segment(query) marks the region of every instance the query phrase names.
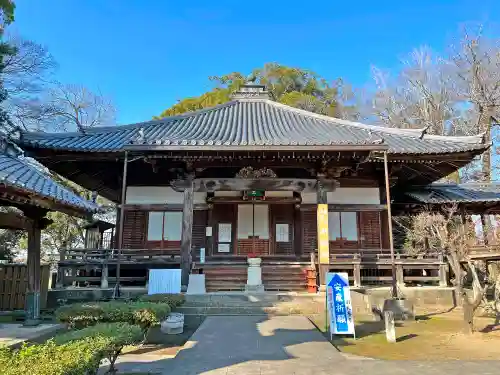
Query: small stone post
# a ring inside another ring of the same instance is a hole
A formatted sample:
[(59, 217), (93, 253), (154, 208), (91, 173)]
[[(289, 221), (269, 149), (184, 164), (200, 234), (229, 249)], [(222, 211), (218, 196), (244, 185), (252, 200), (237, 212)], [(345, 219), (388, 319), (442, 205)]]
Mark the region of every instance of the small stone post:
[(396, 265), (396, 276), (397, 286), (400, 287), (404, 287), (405, 285), (404, 278), (404, 274), (403, 265), (400, 261), (401, 258), (399, 253), (396, 255), (396, 259), (398, 262)]
[(109, 254), (108, 250), (104, 250), (105, 257), (104, 257), (101, 270), (101, 283), (100, 287), (103, 289), (104, 289), (108, 288), (109, 284), (108, 283), (108, 258)]
[(396, 341), (395, 322), (394, 317), (394, 313), (391, 311), (385, 311), (384, 314), (384, 318), (385, 328), (386, 338), (389, 343), (395, 343)]
[(357, 262), (353, 264), (353, 271), (354, 283), (354, 287), (358, 288), (361, 287), (361, 274), (360, 259), (359, 254), (355, 254), (354, 257), (354, 261)]
[(444, 262), (442, 254), (439, 254), (439, 272), (438, 270), (439, 278), (439, 286), (442, 287), (447, 287), (448, 285), (448, 265)]

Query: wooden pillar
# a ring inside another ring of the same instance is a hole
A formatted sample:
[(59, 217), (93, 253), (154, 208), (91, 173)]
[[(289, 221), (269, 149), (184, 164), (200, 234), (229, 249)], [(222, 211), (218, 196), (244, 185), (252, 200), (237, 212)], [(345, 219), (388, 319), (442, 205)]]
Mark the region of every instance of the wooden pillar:
[(118, 253), (116, 264), (116, 281), (113, 293), (113, 299), (120, 297), (120, 285), (121, 261), (120, 257), (123, 244), (124, 218), (124, 206), (126, 202), (127, 177), (128, 167), (128, 152), (125, 150), (124, 157), (121, 193), (121, 204), (119, 210), (119, 218), (118, 225), (119, 223), (117, 243)]
[(211, 233), (211, 235), (207, 237), (206, 244), (206, 256), (212, 256), (214, 251), (214, 240), (215, 226), (214, 219), (213, 204), (209, 204), (209, 208), (207, 214), (208, 215), (207, 220), (207, 226), (212, 229), (210, 229)]
[(389, 179), (388, 162), (388, 158), (387, 151), (384, 151), (384, 166), (385, 188), (386, 197), (387, 213), (388, 226), (389, 236), (389, 242), (391, 259), (392, 279), (392, 285), (391, 294), (393, 298), (398, 298), (396, 267), (395, 262), (394, 243), (392, 225), (392, 216), (391, 207), (390, 188)]
[(194, 197), (194, 188), (192, 175), (191, 177), (190, 175), (188, 187), (184, 191), (183, 207), (182, 224), (181, 245), (181, 288), (183, 291), (187, 291), (191, 264), (191, 253), (192, 239), (193, 219)]
[[(302, 234), (302, 228), (303, 222), (302, 217), (302, 213), (300, 209), (300, 205), (296, 205), (294, 208), (293, 229), (293, 245), (295, 256), (298, 258), (300, 258), (302, 254), (302, 247), (303, 243)], [(301, 194), (294, 192), (294, 196)]]
[(329, 241), (328, 218), (328, 213), (327, 194), (320, 177), (317, 183), (317, 230), (318, 248), (318, 252), (320, 275), (319, 274), (320, 288), (326, 286), (326, 274), (330, 260), (329, 259)]
[(26, 316), (24, 325), (29, 326), (37, 326), (40, 322), (40, 286), (41, 282), (40, 275), (40, 268), (41, 264), (40, 260), (41, 254), (41, 230), (43, 225), (40, 220), (40, 218), (30, 218), (27, 220), (28, 226), (27, 230), (28, 234), (28, 254), (27, 258), (28, 280), (25, 305), (25, 312)]
[[(58, 265), (57, 274), (56, 284), (56, 288), (62, 288), (64, 287), (64, 283), (65, 269), (60, 265)], [(64, 261), (66, 256), (66, 246), (63, 247), (65, 248), (60, 249), (60, 262)]]

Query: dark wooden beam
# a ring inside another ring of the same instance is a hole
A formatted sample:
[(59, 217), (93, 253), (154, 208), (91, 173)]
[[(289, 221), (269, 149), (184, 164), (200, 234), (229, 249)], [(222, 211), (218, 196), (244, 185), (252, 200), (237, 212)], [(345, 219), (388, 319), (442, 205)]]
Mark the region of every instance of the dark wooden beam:
[[(230, 178), (226, 179), (198, 179), (194, 180), (193, 188), (195, 192), (233, 191), (265, 190), (266, 191), (286, 191), (309, 192), (315, 192), (318, 181), (313, 179), (287, 179), (271, 178), (253, 179)], [(334, 191), (338, 185), (337, 180), (326, 179), (321, 180), (323, 191)], [(172, 188), (177, 191), (183, 191), (191, 185), (185, 180), (176, 180), (171, 182)]]
[[(120, 207), (123, 207), (124, 211), (183, 211), (184, 204), (178, 204), (174, 203), (172, 204), (128, 204), (120, 205)], [(198, 210), (209, 210), (208, 204), (204, 203), (198, 203), (193, 205), (193, 210), (197, 211)]]
[(189, 178), (190, 184), (184, 191), (183, 211), (182, 220), (181, 249), (181, 287), (183, 291), (187, 291), (192, 258), (191, 254), (193, 221), (194, 193), (194, 186), (193, 179)]
[(230, 203), (237, 204), (296, 204), (301, 204), (301, 197), (268, 197), (265, 199), (244, 199), (241, 197), (230, 197), (218, 196), (216, 197), (207, 198), (207, 203), (212, 204), (226, 204)]
[(0, 229), (20, 230), (24, 230), (28, 229), (28, 223), (25, 217), (21, 215), (14, 212), (0, 212)]
[(383, 211), (387, 209), (387, 205), (383, 204), (328, 204), (329, 211), (344, 212), (352, 212), (373, 211)]

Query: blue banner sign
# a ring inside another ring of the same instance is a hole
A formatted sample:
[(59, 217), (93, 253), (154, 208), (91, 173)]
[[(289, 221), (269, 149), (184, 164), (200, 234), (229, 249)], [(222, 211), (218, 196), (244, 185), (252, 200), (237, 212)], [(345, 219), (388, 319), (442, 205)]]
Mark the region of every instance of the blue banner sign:
[(348, 273), (327, 273), (326, 277), (327, 291), (326, 295), (327, 299), (328, 318), (331, 336), (341, 334), (355, 335), (354, 321), (353, 317), (351, 299), (348, 277)]

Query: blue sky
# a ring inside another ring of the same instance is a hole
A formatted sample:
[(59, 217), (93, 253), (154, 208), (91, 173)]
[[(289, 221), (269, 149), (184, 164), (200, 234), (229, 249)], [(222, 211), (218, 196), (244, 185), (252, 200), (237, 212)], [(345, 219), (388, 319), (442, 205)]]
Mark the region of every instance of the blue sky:
[(13, 29), (22, 35), (47, 46), (60, 66), (56, 78), (65, 83), (82, 84), (112, 97), (118, 109), (118, 122), (122, 124), (148, 120), (180, 99), (200, 94), (212, 87), (207, 77), (237, 71), (245, 73), (268, 62), (274, 62), (311, 69), (328, 78), (341, 77), (356, 85), (362, 85), (370, 80), (370, 64), (386, 68), (395, 67), (400, 57), (419, 45), (426, 44), (437, 50), (442, 50), (462, 23), (468, 21), (491, 22), (500, 12), (500, 1), (494, 0), (346, 1), (236, 1), (102, 0), (17, 0), (16, 18)]

